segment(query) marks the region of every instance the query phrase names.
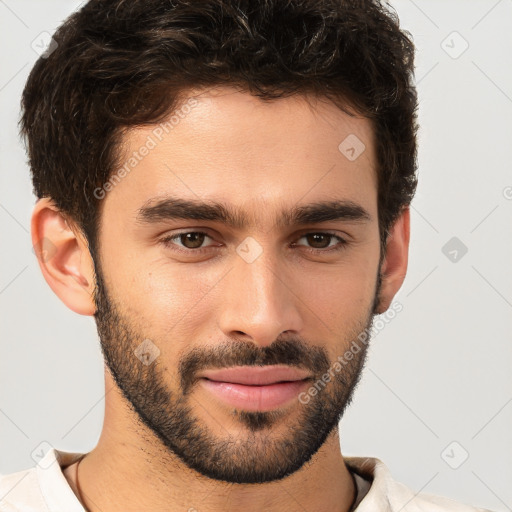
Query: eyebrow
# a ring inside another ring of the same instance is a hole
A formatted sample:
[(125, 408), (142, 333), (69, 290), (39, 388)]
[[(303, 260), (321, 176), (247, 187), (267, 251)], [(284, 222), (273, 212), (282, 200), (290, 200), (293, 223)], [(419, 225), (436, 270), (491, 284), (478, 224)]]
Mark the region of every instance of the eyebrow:
[[(170, 220), (196, 220), (220, 222), (235, 229), (245, 229), (251, 224), (249, 216), (241, 210), (216, 201), (207, 201), (184, 199), (168, 196), (148, 200), (137, 212), (136, 223), (144, 225)], [(368, 211), (360, 205), (350, 200), (334, 200), (332, 201), (319, 201), (302, 205), (297, 205), (287, 210), (282, 210), (274, 222), (274, 227), (281, 227), (319, 223), (329, 221), (344, 221), (371, 222), (372, 218)]]

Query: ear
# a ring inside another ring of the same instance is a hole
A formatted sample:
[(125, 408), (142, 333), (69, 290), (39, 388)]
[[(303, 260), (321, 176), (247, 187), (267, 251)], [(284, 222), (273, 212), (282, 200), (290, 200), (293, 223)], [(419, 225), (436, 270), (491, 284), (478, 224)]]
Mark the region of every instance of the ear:
[(408, 206), (402, 210), (402, 212), (390, 229), (386, 245), (384, 259), (381, 265), (382, 281), (378, 307), (374, 313), (378, 314), (384, 313), (389, 307), (395, 295), (402, 285), (406, 275), (408, 262), (408, 254), (410, 235), (410, 210)]
[(86, 239), (78, 228), (60, 212), (50, 198), (42, 198), (36, 203), (31, 220), (31, 228), (32, 244), (45, 280), (58, 297), (74, 312), (84, 315), (94, 315), (95, 309), (93, 294), (95, 283), (94, 267)]

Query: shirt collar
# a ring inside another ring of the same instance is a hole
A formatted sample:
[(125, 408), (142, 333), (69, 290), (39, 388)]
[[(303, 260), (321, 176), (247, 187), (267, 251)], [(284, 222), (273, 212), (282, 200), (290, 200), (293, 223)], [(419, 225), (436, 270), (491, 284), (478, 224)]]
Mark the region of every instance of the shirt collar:
[(381, 512), (393, 512), (392, 506), (389, 500), (389, 496), (393, 491), (394, 482), (387, 466), (380, 460), (376, 458), (366, 457), (344, 457), (344, 460), (349, 470), (366, 480), (370, 483), (366, 488), (367, 492), (362, 498), (359, 504), (355, 509), (355, 512), (373, 512), (378, 509)]
[[(83, 508), (64, 475), (62, 469), (76, 462), (86, 454), (82, 453), (61, 451), (54, 448), (49, 451), (36, 467), (42, 493), (50, 510), (66, 512), (84, 512)], [(380, 459), (368, 457), (343, 457), (349, 470), (358, 475), (369, 482), (369, 488), (363, 489), (363, 496), (358, 496), (359, 504), (355, 507), (355, 512), (373, 512), (377, 510), (381, 512), (394, 512), (388, 498), (393, 489), (393, 480), (387, 467)]]

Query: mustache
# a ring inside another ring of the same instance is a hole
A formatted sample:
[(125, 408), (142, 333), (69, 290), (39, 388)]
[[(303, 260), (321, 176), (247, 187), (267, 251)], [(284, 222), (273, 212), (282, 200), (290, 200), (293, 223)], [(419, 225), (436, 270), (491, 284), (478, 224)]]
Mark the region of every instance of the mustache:
[(178, 369), (183, 393), (187, 394), (196, 381), (198, 372), (203, 370), (225, 368), (235, 366), (256, 366), (285, 365), (305, 370), (316, 375), (325, 373), (329, 369), (330, 361), (324, 348), (308, 344), (299, 339), (293, 340), (276, 340), (271, 345), (259, 348), (252, 343), (245, 340), (230, 341), (213, 347), (195, 347), (179, 362)]

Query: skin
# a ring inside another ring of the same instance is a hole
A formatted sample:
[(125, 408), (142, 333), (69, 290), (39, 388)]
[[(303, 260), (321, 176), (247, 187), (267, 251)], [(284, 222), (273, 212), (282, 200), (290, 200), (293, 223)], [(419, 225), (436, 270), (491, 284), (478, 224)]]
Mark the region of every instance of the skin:
[[(381, 267), (377, 207), (377, 177), (372, 125), (367, 119), (349, 116), (334, 105), (316, 98), (296, 96), (265, 103), (245, 92), (224, 86), (211, 89), (190, 91), (198, 103), (101, 202), (100, 249), (96, 269), (84, 237), (71, 220), (64, 217), (48, 197), (37, 201), (32, 218), (32, 237), (34, 246), (46, 238), (53, 243), (52, 256), (38, 260), (47, 283), (69, 308), (82, 315), (95, 315), (105, 361), (105, 419), (99, 443), (80, 463), (78, 477), (83, 504), (93, 512), (186, 511), (348, 511), (356, 495), (353, 481), (341, 455), (338, 422), (351, 399), (365, 361), (366, 349), (360, 350), (307, 405), (296, 399), (273, 411), (255, 412), (234, 409), (217, 400), (197, 380), (198, 369), (271, 362), (308, 369), (316, 382), (371, 323), (374, 314), (386, 312), (406, 275), (409, 240), (409, 209), (405, 209), (391, 228)], [(215, 200), (244, 211), (252, 223), (237, 229), (216, 221), (164, 220), (149, 225), (137, 222), (137, 212), (151, 198), (171, 193), (185, 199)], [(369, 221), (337, 220), (305, 225), (273, 226), (280, 211), (299, 204), (336, 199), (353, 201), (370, 213)], [(124, 134), (125, 157), (145, 144), (154, 127), (140, 127)], [(355, 134), (367, 149), (352, 162), (337, 148), (349, 134)], [(263, 252), (250, 264), (235, 251), (249, 235), (256, 240)], [(161, 351), (152, 364), (144, 365), (133, 353), (145, 338)], [(194, 244), (178, 237), (170, 247), (160, 241), (167, 235), (205, 231), (209, 236)], [(339, 251), (321, 252), (337, 244), (337, 238), (314, 239), (304, 235), (327, 231), (349, 242)], [(76, 463), (63, 471), (78, 497)], [(200, 255), (179, 253), (197, 246), (208, 249)]]

